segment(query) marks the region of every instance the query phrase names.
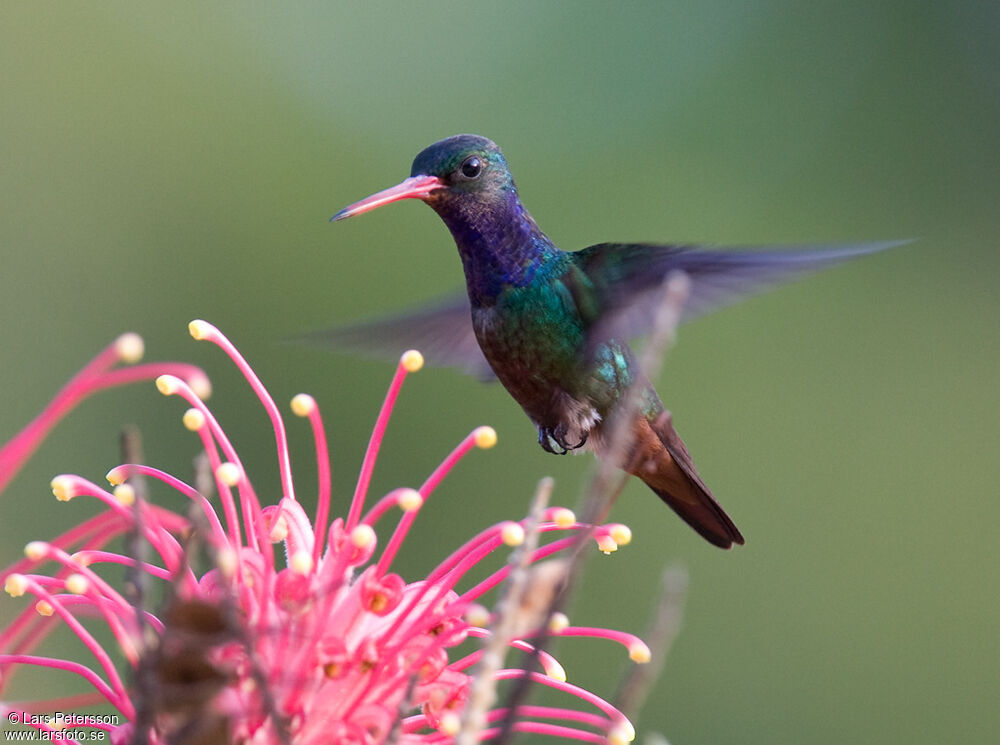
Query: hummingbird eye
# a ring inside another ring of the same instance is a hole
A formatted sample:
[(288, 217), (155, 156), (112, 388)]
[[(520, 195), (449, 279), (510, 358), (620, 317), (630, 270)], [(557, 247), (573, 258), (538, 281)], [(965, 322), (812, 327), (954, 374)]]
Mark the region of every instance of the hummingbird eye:
[(473, 155), (465, 159), (459, 168), (460, 175), (465, 179), (469, 180), (473, 180), (479, 177), (483, 169), (483, 163), (479, 156)]

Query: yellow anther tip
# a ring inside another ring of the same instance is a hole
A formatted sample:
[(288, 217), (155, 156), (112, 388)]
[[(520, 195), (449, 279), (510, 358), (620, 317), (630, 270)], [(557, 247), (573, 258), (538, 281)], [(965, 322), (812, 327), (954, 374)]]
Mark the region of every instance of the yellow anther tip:
[(184, 414), (182, 420), (184, 425), (189, 431), (196, 432), (201, 430), (205, 425), (206, 419), (203, 413), (198, 408), (189, 408)]
[(234, 487), (239, 483), (241, 476), (241, 470), (237, 464), (230, 462), (224, 462), (219, 465), (216, 470), (216, 477), (224, 484), (230, 487)]
[(480, 426), (474, 432), (474, 440), (477, 447), (481, 449), (488, 449), (493, 447), (497, 442), (497, 433), (491, 426)]
[(572, 527), (576, 521), (576, 517), (574, 512), (567, 508), (557, 508), (553, 513), (552, 518), (553, 522), (560, 528), (565, 529)]
[(80, 566), (86, 567), (91, 564), (91, 559), (85, 554), (87, 553), (80, 551), (82, 552), (77, 552), (71, 555), (71, 557), (74, 563)]
[(553, 634), (557, 634), (567, 628), (571, 624), (567, 615), (561, 612), (556, 612), (551, 615), (549, 622), (549, 631)]
[(608, 741), (609, 745), (626, 745), (635, 739), (635, 730), (629, 723), (624, 722), (611, 729), (608, 735)]
[(411, 488), (404, 488), (399, 490), (397, 497), (397, 505), (405, 512), (411, 512), (420, 509), (425, 501), (423, 497), (418, 491)]
[(452, 712), (445, 712), (440, 718), (438, 730), (442, 733), (452, 737), (458, 734), (461, 728), (461, 721), (458, 715)]
[(512, 547), (519, 546), (524, 542), (525, 534), (523, 527), (519, 523), (513, 522), (506, 522), (501, 527), (500, 533), (502, 542), (506, 545)]
[(53, 493), (59, 501), (70, 501), (76, 494), (74, 479), (68, 475), (60, 475), (52, 479), (50, 483)]
[(12, 574), (6, 578), (4, 586), (5, 591), (12, 597), (20, 597), (28, 590), (28, 581), (22, 574)]
[(216, 554), (215, 561), (222, 575), (228, 578), (235, 575), (238, 564), (238, 557), (236, 552), (230, 548), (222, 548)]
[(105, 478), (113, 487), (123, 483), (127, 478), (127, 470), (123, 467), (119, 466), (112, 469), (106, 474)]
[(83, 575), (78, 573), (74, 573), (67, 576), (65, 580), (65, 586), (67, 591), (76, 595), (83, 595), (89, 587), (89, 580)]
[(130, 485), (126, 483), (121, 483), (114, 488), (113, 495), (118, 503), (126, 507), (132, 506), (135, 502), (136, 497), (134, 488)]
[(133, 364), (141, 360), (144, 355), (144, 342), (141, 336), (136, 333), (130, 332), (120, 335), (115, 342), (115, 349), (121, 361), (128, 364)]
[(651, 651), (647, 645), (643, 642), (639, 641), (630, 645), (628, 649), (630, 659), (636, 663), (643, 664), (650, 662), (651, 658)]
[(40, 615), (48, 617), (54, 615), (54, 608), (50, 603), (44, 600), (40, 600), (35, 605), (36, 612)]
[(177, 394), (182, 381), (174, 375), (161, 375), (155, 379), (155, 384), (160, 393), (166, 396)]
[(374, 529), (370, 526), (366, 524), (362, 524), (355, 527), (351, 533), (351, 542), (358, 548), (365, 548), (373, 544), (376, 540), (376, 535)]
[(31, 560), (36, 561), (43, 559), (46, 555), (48, 550), (48, 544), (43, 541), (33, 541), (25, 545), (24, 553), (27, 558)]
[(312, 555), (307, 551), (301, 550), (296, 552), (291, 556), (289, 564), (290, 568), (295, 572), (301, 575), (308, 575), (312, 570), (314, 565)]
[(563, 683), (567, 681), (567, 676), (565, 670), (561, 664), (553, 660), (546, 665), (546, 674), (551, 678)]
[(197, 319), (191, 321), (188, 326), (189, 334), (196, 340), (204, 340), (210, 335), (214, 327), (204, 320)]
[(405, 370), (410, 373), (414, 373), (420, 370), (424, 364), (424, 357), (418, 350), (412, 349), (403, 353), (400, 359), (400, 362)]
[(610, 535), (615, 542), (620, 546), (628, 545), (632, 539), (632, 530), (626, 525), (620, 523), (609, 526)]
[(292, 398), (290, 405), (291, 409), (296, 416), (303, 417), (309, 416), (317, 407), (315, 399), (310, 395), (305, 393), (301, 393)]
[(607, 555), (618, 550), (618, 545), (610, 535), (602, 535), (597, 537), (598, 550)]
[(466, 622), (475, 627), (482, 628), (487, 628), (490, 622), (491, 615), (488, 609), (478, 603), (472, 603), (466, 610), (464, 615)]

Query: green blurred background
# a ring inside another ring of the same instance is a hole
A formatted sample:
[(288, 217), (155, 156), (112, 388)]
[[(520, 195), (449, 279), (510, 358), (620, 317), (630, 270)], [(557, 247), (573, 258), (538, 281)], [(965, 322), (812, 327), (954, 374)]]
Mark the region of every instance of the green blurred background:
[[(329, 425), (339, 509), (349, 493), (392, 367), (281, 341), (305, 332), (407, 306), (458, 286), (462, 272), (447, 231), (425, 206), (408, 203), (335, 226), (326, 221), (337, 208), (406, 177), (416, 151), (457, 131), (486, 134), (503, 146), (526, 203), (550, 237), (567, 250), (606, 240), (665, 240), (744, 244), (919, 238), (917, 242), (776, 291), (685, 327), (661, 374), (660, 388), (706, 479), (748, 537), (747, 547), (723, 553), (702, 542), (639, 484), (630, 483), (613, 516), (633, 526), (635, 542), (615, 556), (591, 560), (572, 618), (642, 632), (663, 564), (680, 561), (692, 575), (684, 628), (639, 723), (640, 732), (662, 731), (673, 743), (921, 743), (993, 741), (1000, 728), (1000, 589), (996, 527), (1000, 520), (1000, 364), (997, 233), (1000, 174), (1000, 5), (977, 2), (779, 2), (402, 4), (4, 3), (0, 12), (0, 391), (0, 440), (14, 434), (82, 363), (122, 330), (142, 332), (150, 359), (182, 358), (206, 366), (217, 388), (212, 403), (265, 497), (278, 491), (265, 417), (220, 353), (187, 337), (187, 320), (206, 317), (231, 335), (280, 402), (305, 389), (317, 396)], [(594, 461), (543, 454), (529, 422), (503, 392), (447, 370), (426, 370), (407, 382), (375, 473), (374, 492), (418, 483), (472, 427), (489, 422), (501, 435), (495, 450), (470, 454), (424, 509), (398, 568), (413, 580), (488, 522), (522, 515), (538, 477), (556, 477), (556, 502), (574, 506)], [(184, 407), (146, 385), (103, 394), (69, 417), (3, 496), (0, 559), (9, 564), (28, 538), (49, 537), (97, 509), (86, 502), (57, 506), (46, 485), (53, 474), (69, 470), (97, 480), (118, 460), (117, 433), (124, 422), (142, 427), (148, 461), (185, 476), (198, 446), (178, 421)], [(569, 639), (557, 650), (573, 681), (610, 696), (627, 665), (619, 648)], [(313, 490), (311, 444), (303, 424), (290, 423), (301, 492)], [(53, 690), (55, 675), (25, 677)]]

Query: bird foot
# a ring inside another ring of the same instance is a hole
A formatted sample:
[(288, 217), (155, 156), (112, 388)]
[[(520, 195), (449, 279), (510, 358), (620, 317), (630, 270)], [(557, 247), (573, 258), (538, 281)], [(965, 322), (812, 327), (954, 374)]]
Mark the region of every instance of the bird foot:
[(567, 440), (568, 429), (565, 424), (561, 423), (554, 428), (548, 427), (538, 427), (538, 441), (542, 448), (548, 452), (553, 454), (564, 455), (573, 450), (581, 448), (587, 441), (589, 433), (583, 433), (582, 438), (575, 444), (570, 444)]

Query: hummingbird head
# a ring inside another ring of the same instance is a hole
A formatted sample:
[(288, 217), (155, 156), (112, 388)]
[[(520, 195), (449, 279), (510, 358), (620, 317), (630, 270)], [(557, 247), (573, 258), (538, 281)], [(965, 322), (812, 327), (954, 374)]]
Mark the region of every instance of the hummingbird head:
[(332, 217), (334, 221), (344, 219), (402, 199), (419, 198), (441, 214), (460, 211), (489, 209), (490, 205), (516, 196), (516, 189), (507, 163), (499, 147), (489, 139), (476, 135), (464, 134), (450, 137), (433, 144), (421, 151), (413, 161), (410, 178), (393, 187), (384, 190), (345, 208)]

